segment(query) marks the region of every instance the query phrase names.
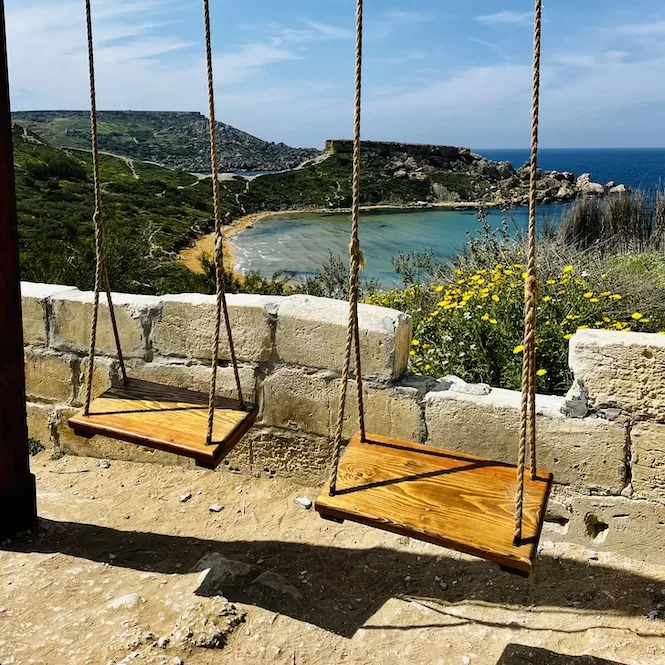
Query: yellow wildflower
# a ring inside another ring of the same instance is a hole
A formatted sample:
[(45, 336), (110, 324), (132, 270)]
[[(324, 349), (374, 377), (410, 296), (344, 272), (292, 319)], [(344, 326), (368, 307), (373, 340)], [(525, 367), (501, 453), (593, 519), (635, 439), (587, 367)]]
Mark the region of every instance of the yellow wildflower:
[(497, 320), (494, 318), (492, 318), (489, 320), (490, 324), (495, 325), (497, 324)]
[(420, 341), (416, 339), (413, 339), (411, 343), (413, 346), (417, 346), (420, 345)]
[(543, 298), (543, 302), (550, 302), (552, 299), (552, 297), (550, 296), (544, 296)]
[(435, 288), (436, 292), (442, 292), (444, 288), (444, 286), (440, 285)]
[(547, 370), (543, 368), (536, 371), (537, 376), (544, 376), (547, 374)]
[(569, 334), (564, 335), (564, 339), (566, 340), (570, 340), (572, 338), (572, 334), (571, 333), (567, 333)]
[(491, 316), (487, 313), (480, 318), (484, 321), (489, 321), (490, 317)]
[(598, 303), (599, 301), (600, 300), (596, 297), (594, 297), (590, 299), (591, 304), (592, 303)]
[(547, 285), (552, 285), (556, 284), (556, 280), (550, 279), (549, 278), (546, 282)]
[(593, 291), (587, 291), (589, 292), (585, 292), (583, 295), (584, 298), (589, 299), (593, 297)]
[(492, 302), (498, 303), (500, 300), (499, 296), (495, 294), (493, 294), (491, 298), (494, 301)]
[(602, 291), (600, 295), (603, 297), (607, 297), (612, 295), (611, 291), (604, 291), (603, 293)]
[(572, 272), (574, 270), (573, 266), (569, 264), (564, 267), (563, 272), (564, 274)]
[(644, 315), (642, 313), (638, 312), (635, 312), (631, 315), (633, 320), (639, 321), (644, 318)]
[(514, 347), (513, 352), (516, 355), (523, 352), (525, 347), (521, 344)]

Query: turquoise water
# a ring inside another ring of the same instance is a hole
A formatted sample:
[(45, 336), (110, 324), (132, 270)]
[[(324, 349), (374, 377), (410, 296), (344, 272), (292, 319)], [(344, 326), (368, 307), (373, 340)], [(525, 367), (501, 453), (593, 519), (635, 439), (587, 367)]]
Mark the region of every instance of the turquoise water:
[[(304, 214), (267, 218), (235, 237), (237, 268), (242, 272), (257, 270), (268, 277), (279, 271), (292, 271), (297, 276), (311, 276), (323, 265), (331, 253), (344, 258), (348, 255), (349, 236), (351, 227), (349, 215)], [(364, 279), (378, 279), (385, 288), (399, 282), (392, 266), (391, 258), (402, 252), (431, 250), (437, 259), (446, 260), (464, 247), (468, 233), (474, 233), (479, 227), (476, 211), (435, 210), (364, 213), (361, 217), (361, 244), (368, 264), (363, 273)], [(509, 229), (526, 228), (528, 213), (527, 208), (515, 208), (508, 216)], [(558, 205), (540, 206), (540, 223), (548, 216), (558, 219), (562, 206)], [(502, 219), (500, 210), (488, 210), (488, 220), (493, 228), (499, 227)]]

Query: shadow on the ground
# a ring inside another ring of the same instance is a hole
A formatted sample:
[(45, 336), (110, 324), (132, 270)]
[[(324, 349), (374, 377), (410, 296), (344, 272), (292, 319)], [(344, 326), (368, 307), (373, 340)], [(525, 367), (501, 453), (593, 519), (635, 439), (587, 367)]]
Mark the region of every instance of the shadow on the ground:
[[(597, 613), (606, 612), (624, 615), (644, 615), (655, 606), (654, 580), (626, 571), (581, 562), (540, 556), (531, 579), (524, 579), (501, 571), (494, 565), (481, 560), (459, 560), (451, 557), (445, 549), (440, 556), (425, 555), (383, 548), (359, 549), (275, 541), (225, 541), (121, 530), (106, 527), (41, 519), (37, 531), (12, 543), (10, 549), (23, 552), (58, 553), (136, 570), (168, 574), (186, 574), (206, 553), (217, 552), (225, 557), (253, 564), (282, 575), (302, 592), (304, 598), (301, 603), (269, 608), (343, 636), (351, 637), (361, 626), (369, 629), (382, 627), (364, 624), (388, 599), (398, 597), (423, 602), (430, 600), (439, 604), (432, 609), (437, 622), (426, 621), (412, 626), (383, 626), (396, 630), (453, 625), (478, 620), (458, 617), (446, 611), (445, 604), (469, 600), (482, 604), (508, 607), (518, 605), (542, 607), (573, 608)], [(229, 600), (266, 606), (240, 587), (224, 590)]]
[(615, 661), (611, 661), (587, 655), (578, 656), (574, 656), (556, 653), (545, 649), (525, 646), (517, 644), (509, 644), (496, 665), (623, 665)]

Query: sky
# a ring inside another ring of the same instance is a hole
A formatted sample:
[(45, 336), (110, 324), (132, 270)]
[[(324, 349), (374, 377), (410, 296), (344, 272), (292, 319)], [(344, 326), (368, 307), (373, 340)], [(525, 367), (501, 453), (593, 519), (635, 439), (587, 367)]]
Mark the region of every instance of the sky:
[[(533, 0), (366, 0), (363, 108), (364, 139), (464, 145), (474, 149), (527, 147), (529, 143)], [(355, 0), (211, 0), (218, 119), (263, 138), (298, 146), (321, 147), (325, 139), (352, 136)], [(588, 147), (665, 147), (665, 4), (661, 0), (544, 0), (541, 146), (553, 148)], [(96, 47), (98, 108), (109, 109), (205, 111), (207, 107), (201, 0), (92, 0)], [(84, 0), (5, 0), (13, 110), (88, 108)]]

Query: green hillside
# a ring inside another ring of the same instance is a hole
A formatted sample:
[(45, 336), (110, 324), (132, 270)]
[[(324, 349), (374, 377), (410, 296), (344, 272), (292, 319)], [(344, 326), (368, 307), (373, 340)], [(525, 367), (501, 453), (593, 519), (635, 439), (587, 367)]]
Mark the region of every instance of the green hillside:
[[(137, 178), (127, 164), (119, 159), (103, 156), (101, 160), (107, 242), (111, 280), (116, 290), (150, 293), (188, 287), (189, 273), (172, 262), (176, 251), (201, 234), (211, 231), (212, 212), (210, 180), (198, 181), (196, 177), (180, 172), (138, 163), (134, 166)], [(94, 272), (94, 245), (92, 219), (94, 204), (91, 157), (88, 153), (67, 152), (51, 147), (35, 135), (14, 125), (15, 161), (22, 274), (23, 279), (76, 285), (82, 288), (91, 288)]]
[[(102, 111), (98, 113), (100, 146), (103, 151), (186, 171), (200, 173), (210, 173), (209, 128), (205, 116), (195, 112), (158, 112)], [(284, 144), (265, 141), (224, 123), (218, 123), (220, 169), (230, 171), (277, 171), (293, 168), (321, 153), (317, 150), (293, 148)], [(90, 124), (89, 113), (84, 111), (29, 111), (13, 113), (14, 121), (36, 133), (55, 147), (90, 150)]]

